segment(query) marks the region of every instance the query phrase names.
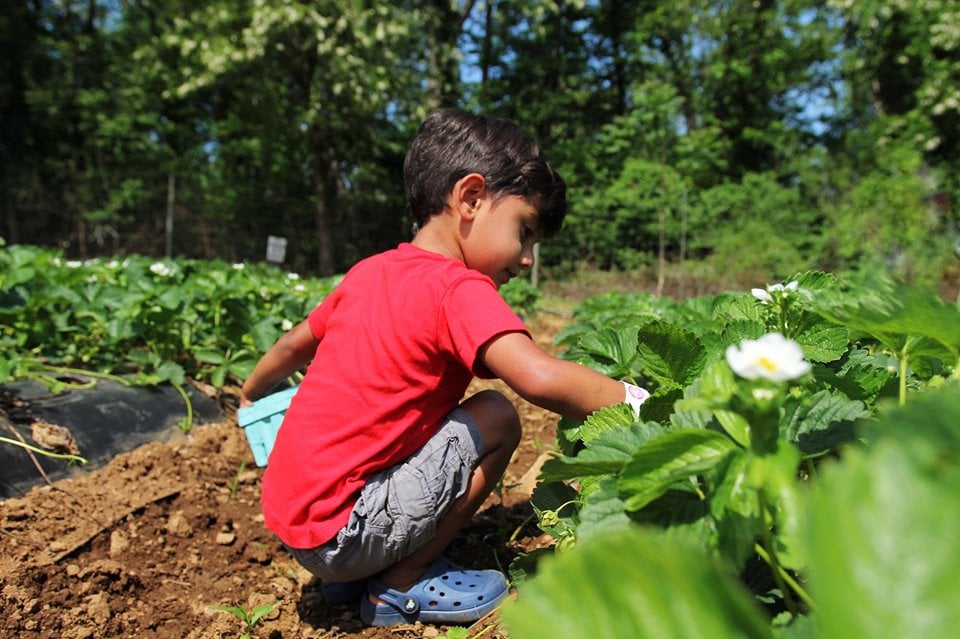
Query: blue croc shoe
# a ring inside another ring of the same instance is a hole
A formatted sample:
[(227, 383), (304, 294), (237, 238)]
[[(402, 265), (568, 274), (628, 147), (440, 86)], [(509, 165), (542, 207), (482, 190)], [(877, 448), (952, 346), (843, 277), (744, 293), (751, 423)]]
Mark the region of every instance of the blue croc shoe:
[(365, 595), (368, 583), (366, 579), (362, 580), (345, 582), (321, 582), (321, 590), (325, 603), (332, 605), (338, 605), (355, 604)]
[(496, 608), (508, 594), (508, 587), (503, 574), (495, 570), (468, 570), (439, 557), (410, 590), (403, 592), (389, 588), (375, 579), (368, 581), (367, 592), (387, 603), (374, 604), (365, 596), (361, 601), (361, 619), (367, 624), (373, 626), (388, 626), (397, 624), (417, 622), (448, 625), (471, 623), (481, 618)]

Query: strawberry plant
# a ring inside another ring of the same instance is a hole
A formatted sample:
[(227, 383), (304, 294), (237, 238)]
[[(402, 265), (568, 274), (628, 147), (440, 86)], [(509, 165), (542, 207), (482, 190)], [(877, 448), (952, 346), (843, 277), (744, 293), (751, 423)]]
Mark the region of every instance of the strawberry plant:
[(819, 477), (798, 494), (797, 507), (802, 516), (798, 539), (810, 601), (800, 616), (786, 611), (774, 616), (762, 608), (729, 562), (694, 535), (667, 533), (655, 526), (625, 526), (585, 538), (574, 547), (543, 560), (538, 575), (519, 586), (519, 597), (501, 613), (512, 639), (530, 639), (553, 636), (593, 636), (600, 627), (610, 636), (648, 638), (728, 637), (834, 639), (853, 637), (890, 638), (951, 636), (960, 620), (957, 602), (960, 586), (955, 577), (960, 561), (954, 542), (960, 525), (960, 506), (955, 498), (960, 484), (960, 388), (952, 386), (921, 392), (905, 407), (880, 406), (875, 417), (860, 423), (862, 442), (846, 448), (823, 463)]
[[(881, 280), (842, 281), (824, 273), (803, 273), (785, 283), (741, 294), (729, 293), (676, 303), (638, 295), (608, 295), (584, 305), (577, 314), (577, 324), (560, 336), (568, 357), (616, 377), (625, 377), (653, 391), (637, 420), (624, 405), (600, 410), (582, 423), (560, 422), (561, 455), (545, 463), (533, 501), (543, 529), (556, 537), (563, 556), (577, 554), (581, 545), (602, 554), (602, 540), (620, 530), (619, 543), (639, 527), (693, 548), (725, 571), (741, 579), (778, 619), (799, 620), (819, 607), (806, 581), (812, 567), (807, 494), (820, 488), (820, 467), (865, 444), (860, 429), (873, 421), (886, 403), (907, 404), (907, 392), (957, 385), (960, 310), (931, 296)], [(642, 536), (636, 543), (658, 544)]]
[(189, 260), (157, 261), (141, 256), (83, 262), (63, 260), (57, 252), (28, 246), (9, 246), (0, 251), (0, 343), (5, 353), (0, 365), (0, 383), (14, 379), (34, 379), (58, 393), (75, 383), (62, 378), (75, 372), (91, 378), (108, 377), (125, 384), (148, 385), (171, 384), (184, 399), (188, 413), (180, 427), (187, 432), (192, 426), (192, 408), (184, 385), (188, 378), (206, 381), (217, 388), (244, 380), (262, 353), (296, 320), (304, 316), (337, 284), (338, 278), (304, 279), (271, 266)]
[(0, 338), (7, 356), (0, 368), (0, 382), (15, 378), (30, 377), (54, 383), (44, 372), (55, 372), (54, 367), (68, 367), (124, 376), (129, 381), (142, 384), (183, 383), (187, 377), (206, 380), (217, 387), (244, 378), (261, 354), (286, 330), (285, 325), (306, 315), (334, 286), (338, 279), (303, 279), (270, 266), (188, 260), (156, 261), (140, 256), (82, 262), (64, 261), (56, 252), (34, 247), (10, 246), (0, 252)]

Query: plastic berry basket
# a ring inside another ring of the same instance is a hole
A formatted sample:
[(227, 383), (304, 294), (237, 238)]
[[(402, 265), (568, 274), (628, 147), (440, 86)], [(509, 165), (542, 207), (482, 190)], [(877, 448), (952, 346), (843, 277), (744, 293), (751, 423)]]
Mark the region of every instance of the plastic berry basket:
[(240, 408), (238, 412), (238, 423), (243, 428), (256, 464), (261, 467), (265, 467), (283, 418), (292, 398), (300, 386), (295, 386), (272, 394), (255, 401), (252, 406)]

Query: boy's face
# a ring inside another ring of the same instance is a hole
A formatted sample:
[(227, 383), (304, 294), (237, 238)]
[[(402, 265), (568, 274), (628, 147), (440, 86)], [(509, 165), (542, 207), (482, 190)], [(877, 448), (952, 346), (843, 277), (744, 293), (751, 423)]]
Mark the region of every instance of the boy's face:
[(487, 275), (494, 281), (498, 288), (527, 268), (533, 266), (533, 248), (540, 238), (541, 230), (538, 211), (529, 201), (516, 196), (507, 196), (495, 202), (491, 197), (481, 199), (469, 234), (463, 246), (465, 262), (467, 266)]

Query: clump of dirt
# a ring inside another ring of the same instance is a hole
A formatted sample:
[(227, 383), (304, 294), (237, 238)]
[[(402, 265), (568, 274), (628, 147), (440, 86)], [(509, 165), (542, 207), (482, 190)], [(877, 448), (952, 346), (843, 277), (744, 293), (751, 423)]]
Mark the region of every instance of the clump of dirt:
[[(326, 606), (316, 581), (292, 559), (274, 535), (264, 527), (259, 502), (261, 470), (255, 466), (243, 434), (231, 415), (221, 421), (196, 427), (188, 434), (167, 442), (153, 442), (116, 457), (100, 469), (30, 490), (24, 497), (0, 501), (0, 636), (77, 639), (96, 637), (238, 637), (246, 630), (241, 620), (214, 606), (236, 606), (249, 611), (260, 605), (277, 604), (253, 629), (253, 637), (397, 639), (440, 636), (444, 628), (416, 625), (385, 628), (365, 628), (353, 606)], [(504, 568), (519, 554), (549, 545), (552, 539), (537, 530), (529, 501), (539, 463), (555, 440), (556, 416), (521, 401), (499, 382), (476, 382), (469, 392), (495, 387), (513, 398), (525, 425), (523, 440), (507, 471), (501, 494), (492, 496), (446, 554), (453, 560), (468, 567)], [(549, 349), (559, 321), (550, 317), (530, 323), (542, 346)], [(489, 639), (507, 637), (495, 613), (473, 627)]]

